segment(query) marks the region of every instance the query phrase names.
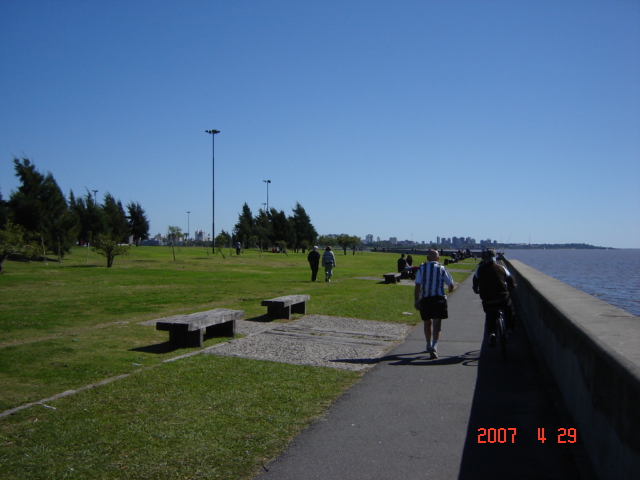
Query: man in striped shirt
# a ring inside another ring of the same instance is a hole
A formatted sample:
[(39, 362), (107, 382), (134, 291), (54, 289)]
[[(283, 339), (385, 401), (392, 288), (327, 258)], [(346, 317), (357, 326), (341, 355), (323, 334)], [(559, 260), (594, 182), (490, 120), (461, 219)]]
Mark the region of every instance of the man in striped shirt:
[(442, 265), (438, 263), (439, 255), (436, 250), (430, 250), (427, 254), (428, 262), (421, 265), (416, 273), (414, 290), (415, 308), (419, 311), (424, 324), (424, 331), (427, 344), (426, 349), (432, 359), (438, 358), (437, 351), (437, 345), (440, 337), (441, 327), (441, 320), (448, 318), (447, 298), (444, 291), (444, 284), (448, 286), (449, 294), (454, 290), (454, 282), (449, 272)]

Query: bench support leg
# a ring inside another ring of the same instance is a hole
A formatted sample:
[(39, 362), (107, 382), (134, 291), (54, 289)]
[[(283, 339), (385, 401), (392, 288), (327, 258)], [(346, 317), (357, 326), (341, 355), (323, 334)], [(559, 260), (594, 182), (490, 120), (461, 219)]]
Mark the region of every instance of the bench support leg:
[(291, 307), (291, 313), (302, 314), (306, 314), (306, 302), (299, 302), (301, 303), (293, 304)]
[(273, 306), (268, 306), (267, 311), (268, 315), (275, 318), (284, 319), (290, 319), (291, 310), (290, 306), (283, 307)]
[(208, 327), (206, 329), (206, 336), (229, 337), (235, 337), (235, 328), (236, 324), (235, 320), (231, 320), (226, 322)]
[(184, 332), (173, 330), (169, 330), (169, 340), (171, 344), (175, 346), (180, 348), (197, 347), (203, 347), (203, 337), (204, 329), (199, 330)]

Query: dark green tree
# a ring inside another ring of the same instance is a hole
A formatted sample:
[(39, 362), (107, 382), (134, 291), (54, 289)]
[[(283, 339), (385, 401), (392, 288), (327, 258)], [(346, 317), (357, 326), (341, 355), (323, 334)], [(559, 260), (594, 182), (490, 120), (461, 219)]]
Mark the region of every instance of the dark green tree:
[(287, 217), (284, 211), (278, 211), (271, 207), (270, 216), (272, 228), (271, 244), (280, 246), (283, 241), (287, 248), (292, 248), (296, 243), (296, 238), (295, 231), (291, 222)]
[(239, 216), (238, 221), (234, 228), (234, 240), (242, 243), (242, 245), (247, 246), (251, 240), (250, 240), (255, 234), (255, 220), (250, 209), (246, 203), (242, 206), (242, 212)]
[(107, 229), (107, 233), (112, 237), (118, 240), (119, 243), (128, 243), (129, 227), (124, 209), (120, 200), (116, 200), (110, 193), (106, 193), (104, 197), (102, 208), (105, 218)]
[(303, 207), (297, 202), (296, 207), (292, 210), (294, 215), (290, 218), (290, 222), (293, 228), (295, 235), (295, 243), (294, 248), (297, 249), (301, 248), (303, 253), (305, 252), (306, 248), (315, 243), (318, 235), (316, 230), (312, 224), (310, 218)]
[(7, 201), (4, 200), (1, 193), (0, 194), (0, 228), (3, 228), (6, 224), (8, 220), (9, 210)]
[(127, 219), (130, 233), (133, 237), (136, 246), (139, 246), (140, 241), (148, 239), (150, 226), (145, 212), (138, 202), (130, 202), (127, 206), (128, 214)]
[(75, 241), (75, 220), (69, 209), (65, 198), (55, 180), (50, 172), (44, 175), (37, 171), (32, 163), (26, 157), (21, 160), (14, 158), (16, 175), (20, 180), (21, 184), (17, 191), (13, 192), (9, 201), (9, 209), (14, 223), (24, 226), (26, 230), (36, 233), (39, 237), (44, 250), (55, 251), (60, 259), (68, 251)]
[(270, 216), (265, 210), (260, 209), (258, 215), (255, 219), (254, 225), (254, 229), (255, 235), (258, 239), (259, 245), (262, 250), (268, 249), (274, 243), (271, 243), (272, 233), (272, 228)]
[(77, 226), (77, 241), (81, 244), (90, 244), (97, 235), (106, 233), (107, 229), (106, 222), (103, 210), (95, 203), (94, 198), (87, 189), (87, 194), (83, 197), (76, 198), (72, 192), (70, 193), (69, 206), (72, 213), (74, 215)]

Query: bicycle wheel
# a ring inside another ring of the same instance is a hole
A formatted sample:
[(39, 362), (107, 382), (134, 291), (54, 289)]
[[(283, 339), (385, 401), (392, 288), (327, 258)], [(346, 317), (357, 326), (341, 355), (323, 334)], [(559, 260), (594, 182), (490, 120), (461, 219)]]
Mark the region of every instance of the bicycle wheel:
[(507, 362), (507, 337), (505, 329), (505, 324), (503, 315), (503, 311), (499, 311), (499, 314), (496, 320), (496, 327), (497, 335), (498, 339), (497, 339), (501, 349), (503, 361)]

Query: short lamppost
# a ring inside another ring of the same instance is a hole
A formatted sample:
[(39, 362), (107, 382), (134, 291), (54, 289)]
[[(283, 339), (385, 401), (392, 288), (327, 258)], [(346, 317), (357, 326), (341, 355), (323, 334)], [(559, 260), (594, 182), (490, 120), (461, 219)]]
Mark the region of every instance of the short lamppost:
[(217, 130), (206, 130), (205, 132), (212, 135), (212, 198), (212, 235), (211, 233), (212, 241), (212, 253), (215, 253), (215, 135), (221, 132)]
[(190, 221), (190, 211), (185, 212), (188, 214), (188, 221), (187, 238), (187, 246), (189, 242)]
[(271, 180), (263, 180), (267, 185), (267, 203), (266, 201), (267, 209), (267, 213), (269, 209), (269, 185), (271, 182)]

